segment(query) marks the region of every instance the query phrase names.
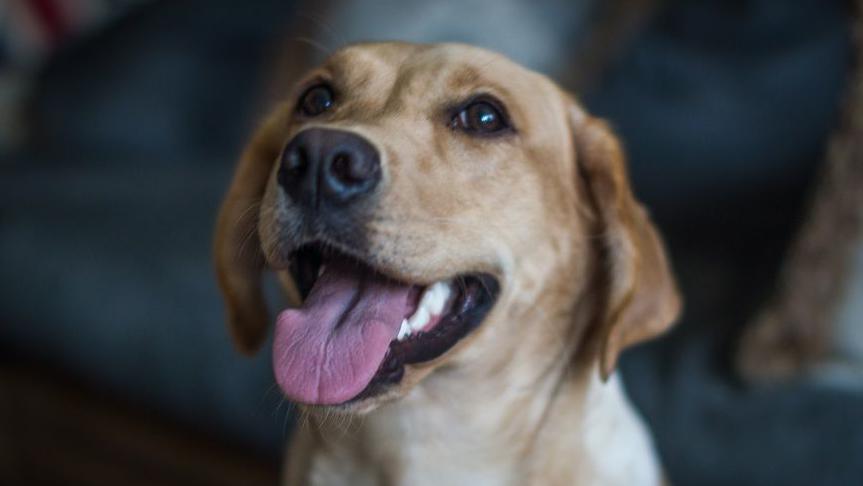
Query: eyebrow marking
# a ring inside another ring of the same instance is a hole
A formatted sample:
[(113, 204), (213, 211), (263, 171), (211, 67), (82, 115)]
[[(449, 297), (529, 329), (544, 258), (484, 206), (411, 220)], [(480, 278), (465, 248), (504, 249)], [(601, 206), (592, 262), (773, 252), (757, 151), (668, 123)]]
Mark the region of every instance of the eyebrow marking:
[(457, 88), (465, 86), (476, 85), (482, 83), (482, 76), (479, 70), (471, 66), (464, 66), (459, 68), (449, 75), (448, 84), (450, 87)]

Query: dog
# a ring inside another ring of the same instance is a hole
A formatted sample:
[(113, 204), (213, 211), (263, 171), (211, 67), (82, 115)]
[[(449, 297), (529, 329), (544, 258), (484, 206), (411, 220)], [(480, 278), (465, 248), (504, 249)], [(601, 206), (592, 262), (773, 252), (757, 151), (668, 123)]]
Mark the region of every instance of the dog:
[(305, 75), (257, 129), (242, 156), (218, 217), (214, 246), (215, 264), (232, 335), (240, 351), (253, 354), (266, 338), (269, 321), (261, 280), (265, 268), (276, 271), (292, 304), (277, 316), (273, 340), (273, 370), (284, 396), (299, 405), (304, 417), (287, 450), (283, 484), (514, 484), (659, 485), (665, 480), (648, 432), (626, 399), (614, 367), (622, 350), (667, 331), (680, 311), (681, 299), (659, 235), (630, 188), (622, 146), (606, 123), (589, 115), (578, 102), (549, 79), (490, 51), (466, 45), (383, 42), (347, 46)]

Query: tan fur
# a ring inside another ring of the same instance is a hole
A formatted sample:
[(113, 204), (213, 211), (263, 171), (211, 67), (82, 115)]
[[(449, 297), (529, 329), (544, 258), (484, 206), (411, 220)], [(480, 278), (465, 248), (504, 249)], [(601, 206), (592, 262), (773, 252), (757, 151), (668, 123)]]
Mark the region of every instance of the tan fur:
[[(263, 308), (259, 291), (260, 261), (278, 269), (285, 266), (284, 232), (290, 230), (294, 210), (273, 178), (277, 150), (298, 131), (313, 126), (336, 127), (358, 133), (375, 144), (382, 155), (383, 179), (372, 219), (362, 229), (369, 243), (360, 256), (382, 272), (408, 282), (429, 283), (461, 273), (483, 271), (497, 276), (502, 288), (496, 305), (477, 330), (433, 362), (408, 366), (399, 388), (351, 407), (309, 410), (289, 452), (285, 480), (296, 484), (658, 484), (660, 472), (643, 426), (626, 401), (612, 370), (621, 350), (666, 330), (679, 311), (679, 299), (659, 237), (629, 188), (623, 153), (616, 138), (604, 123), (591, 117), (550, 80), (488, 51), (457, 44), (426, 45), (384, 43), (353, 46), (339, 51), (297, 84), (293, 94), (316, 80), (329, 80), (338, 94), (334, 110), (310, 122), (293, 116), (294, 101), (279, 107), (251, 142), (224, 203), (216, 235), (216, 261), (231, 327), (242, 349), (251, 349), (261, 341)], [(504, 102), (516, 132), (494, 139), (471, 137), (448, 126), (450, 107), (477, 93), (489, 93)], [(260, 200), (257, 241), (249, 241), (243, 253), (236, 248), (249, 234), (250, 223), (242, 213)]]

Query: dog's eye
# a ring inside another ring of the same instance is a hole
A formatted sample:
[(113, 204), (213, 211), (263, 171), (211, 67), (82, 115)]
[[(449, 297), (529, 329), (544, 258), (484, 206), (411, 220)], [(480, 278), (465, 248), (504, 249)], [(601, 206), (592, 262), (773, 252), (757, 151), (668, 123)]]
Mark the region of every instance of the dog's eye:
[(331, 88), (324, 84), (320, 84), (311, 87), (304, 92), (299, 101), (298, 109), (303, 115), (311, 117), (317, 116), (330, 109), (334, 102), (334, 96)]
[(465, 132), (477, 134), (491, 134), (502, 131), (510, 127), (505, 116), (500, 109), (491, 102), (483, 100), (478, 100), (469, 104), (456, 114), (452, 121), (452, 127), (464, 130)]

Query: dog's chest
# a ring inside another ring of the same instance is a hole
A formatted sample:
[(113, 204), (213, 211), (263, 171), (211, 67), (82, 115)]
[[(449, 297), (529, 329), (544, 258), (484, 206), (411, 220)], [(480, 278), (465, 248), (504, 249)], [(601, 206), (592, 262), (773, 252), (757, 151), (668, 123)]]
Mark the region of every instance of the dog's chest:
[(430, 407), (414, 406), (391, 406), (364, 417), (362, 425), (349, 434), (327, 433), (321, 435), (327, 441), (311, 461), (309, 479), (311, 484), (320, 485), (344, 484), (408, 486), (439, 485), (493, 485), (524, 484), (518, 479), (520, 449), (512, 442), (497, 440), (490, 421), (455, 419), (451, 415), (452, 409), (437, 409)]
[(598, 373), (593, 372), (591, 384), (578, 400), (571, 400), (547, 418), (554, 426), (545, 427), (536, 435), (530, 432), (533, 428), (514, 428), (491, 407), (485, 407), (487, 413), (469, 416), (455, 412), (460, 409), (455, 401), (448, 407), (422, 407), (418, 403), (428, 399), (416, 390), (400, 404), (388, 406), (365, 417), (353, 431), (329, 430), (323, 432), (309, 465), (308, 484), (319, 485), (484, 485), (558, 484), (615, 485), (656, 485), (661, 483), (661, 472), (644, 425), (626, 401), (617, 376), (613, 375), (607, 383), (599, 383)]
[[(351, 457), (338, 454), (320, 454), (312, 460), (308, 483), (314, 485), (388, 485), (392, 486), (471, 485), (476, 486), (518, 484), (510, 466), (483, 458), (481, 453), (469, 452), (457, 456), (437, 448), (415, 447), (407, 447), (393, 454), (391, 451), (372, 461), (355, 456)], [(373, 453), (380, 454), (380, 450)]]

